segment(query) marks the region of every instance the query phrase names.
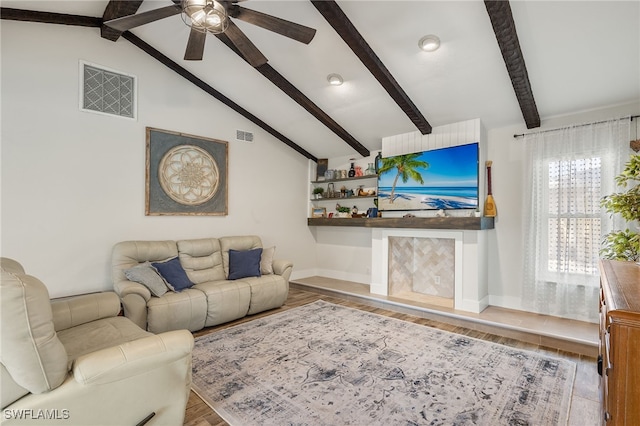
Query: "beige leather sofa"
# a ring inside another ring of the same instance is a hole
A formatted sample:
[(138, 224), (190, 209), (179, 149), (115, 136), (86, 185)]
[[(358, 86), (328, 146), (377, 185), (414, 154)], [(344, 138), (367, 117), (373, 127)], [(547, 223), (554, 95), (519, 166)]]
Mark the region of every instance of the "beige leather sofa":
[(1, 373), (2, 425), (136, 425), (149, 418), (149, 425), (182, 425), (191, 382), (191, 352), (193, 348), (193, 336), (185, 330), (154, 335), (143, 330), (125, 317), (119, 316), (120, 304), (118, 296), (112, 292), (87, 295), (50, 301), (48, 291), (41, 281), (27, 274), (19, 263), (11, 259), (1, 257)]
[[(262, 273), (258, 276), (230, 279), (230, 250), (241, 252), (263, 248), (261, 239), (257, 236), (234, 236), (230, 237), (195, 239), (175, 241), (126, 241), (115, 244), (112, 254), (112, 276), (115, 290), (122, 300), (125, 315), (141, 327), (155, 333), (178, 329), (187, 329), (192, 331), (234, 320), (252, 314), (282, 306), (288, 296), (289, 280), (293, 265), (290, 261), (264, 259), (265, 248), (261, 265)], [(149, 289), (138, 282), (127, 280), (125, 270), (146, 262), (157, 262), (177, 257), (193, 286), (180, 291), (169, 291), (159, 297), (153, 296)]]

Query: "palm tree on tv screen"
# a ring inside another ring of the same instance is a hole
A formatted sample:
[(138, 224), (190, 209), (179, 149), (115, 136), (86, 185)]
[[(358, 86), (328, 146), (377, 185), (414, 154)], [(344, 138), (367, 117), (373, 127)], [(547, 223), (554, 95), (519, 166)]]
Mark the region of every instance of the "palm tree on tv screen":
[(381, 161), (382, 164), (378, 171), (379, 176), (396, 169), (397, 173), (394, 179), (390, 195), (390, 203), (394, 202), (395, 189), (399, 178), (402, 178), (402, 183), (407, 183), (409, 179), (414, 180), (422, 185), (424, 182), (421, 174), (416, 170), (419, 168), (427, 169), (430, 165), (426, 161), (416, 160), (422, 153), (413, 153), (387, 158), (382, 158)]

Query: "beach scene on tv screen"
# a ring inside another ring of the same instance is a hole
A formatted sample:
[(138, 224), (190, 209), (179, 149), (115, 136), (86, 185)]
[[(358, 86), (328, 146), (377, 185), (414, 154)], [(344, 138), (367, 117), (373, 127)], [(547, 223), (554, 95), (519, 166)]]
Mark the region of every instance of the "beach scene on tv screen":
[(449, 209), (476, 209), (478, 205), (478, 144), (474, 143), (384, 158), (379, 161), (378, 194), (378, 210), (420, 210)]

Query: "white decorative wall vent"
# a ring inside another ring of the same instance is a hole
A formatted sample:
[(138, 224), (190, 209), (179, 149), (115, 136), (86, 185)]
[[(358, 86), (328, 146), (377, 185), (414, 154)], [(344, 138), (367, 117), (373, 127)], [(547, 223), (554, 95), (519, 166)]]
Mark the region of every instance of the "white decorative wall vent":
[(80, 109), (84, 111), (117, 116), (132, 119), (136, 119), (136, 105), (137, 99), (136, 80), (135, 76), (116, 71), (97, 65), (80, 61)]
[(237, 130), (236, 133), (236, 140), (240, 141), (253, 142), (254, 138), (254, 137), (253, 133), (239, 130)]

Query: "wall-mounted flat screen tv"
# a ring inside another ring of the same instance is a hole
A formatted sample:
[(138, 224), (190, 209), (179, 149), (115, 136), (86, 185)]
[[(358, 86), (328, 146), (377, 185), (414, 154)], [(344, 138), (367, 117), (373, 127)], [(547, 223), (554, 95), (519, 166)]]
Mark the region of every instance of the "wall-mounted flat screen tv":
[(472, 143), (415, 153), (395, 156), (380, 159), (378, 165), (378, 209), (382, 211), (452, 209), (477, 209), (479, 204), (479, 143)]

